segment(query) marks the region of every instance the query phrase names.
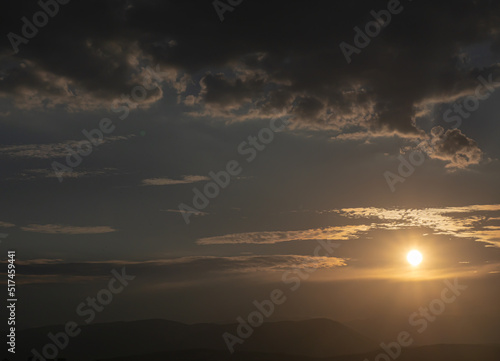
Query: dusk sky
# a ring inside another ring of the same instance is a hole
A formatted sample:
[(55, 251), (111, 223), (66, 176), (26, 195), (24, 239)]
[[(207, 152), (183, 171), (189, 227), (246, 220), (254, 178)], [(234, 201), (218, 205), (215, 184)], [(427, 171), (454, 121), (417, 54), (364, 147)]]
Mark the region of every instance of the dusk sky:
[[(320, 317), (348, 323), (390, 315), (394, 322), (406, 322), (409, 314), (439, 295), (446, 279), (468, 286), (462, 298), (447, 309), (447, 315), (491, 319), (500, 315), (500, 140), (500, 1), (428, 1), (248, 1), (187, 1), (131, 0), (80, 1), (72, 0), (44, 10), (34, 1), (3, 1), (1, 6), (0, 89), (0, 154), (2, 283), (5, 287), (7, 250), (16, 250), (18, 327), (23, 328), (84, 321), (75, 311), (78, 305), (107, 285), (114, 269), (136, 277), (95, 318), (94, 323), (162, 318), (182, 322), (234, 323), (254, 310), (253, 301), (266, 299), (275, 288), (282, 289), (287, 299), (268, 320), (299, 320)], [(424, 256), (419, 267), (408, 264), (407, 253), (414, 248)]]

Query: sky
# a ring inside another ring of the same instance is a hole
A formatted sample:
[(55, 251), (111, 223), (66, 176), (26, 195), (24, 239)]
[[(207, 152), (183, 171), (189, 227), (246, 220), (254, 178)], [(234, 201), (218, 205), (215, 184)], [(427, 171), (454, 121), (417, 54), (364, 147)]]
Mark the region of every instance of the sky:
[[(76, 306), (106, 286), (115, 269), (136, 276), (93, 322), (162, 318), (185, 322), (232, 322), (251, 311), (253, 300), (265, 299), (276, 286), (287, 290), (288, 301), (273, 314), (271, 320), (325, 317), (345, 322), (397, 312), (403, 315), (438, 296), (444, 280), (459, 279), (470, 287), (467, 296), (449, 312), (456, 315), (496, 315), (499, 310), (500, 251), (499, 134), (500, 66), (500, 3), (493, 1), (338, 1), (334, 2), (222, 1), (70, 1), (50, 2), (10, 1), (1, 4), (0, 89), (1, 235), (2, 281), (5, 285), (7, 250), (16, 250), (19, 326), (30, 327), (63, 323), (77, 317)], [(425, 261), (417, 268), (408, 265), (405, 254), (413, 248), (422, 252)], [(300, 276), (298, 271), (313, 268), (314, 272)]]

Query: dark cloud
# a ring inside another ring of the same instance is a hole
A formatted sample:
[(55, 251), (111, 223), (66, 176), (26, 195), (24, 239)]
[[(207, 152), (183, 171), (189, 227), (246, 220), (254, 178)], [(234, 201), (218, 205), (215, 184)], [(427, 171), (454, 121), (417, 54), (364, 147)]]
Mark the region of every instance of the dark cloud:
[[(1, 48), (3, 71), (0, 93), (18, 100), (18, 106), (71, 103), (73, 108), (98, 106), (125, 93), (138, 83), (146, 65), (157, 63), (170, 72), (167, 78), (189, 104), (194, 104), (190, 96), (197, 96), (202, 106), (206, 104), (211, 115), (226, 115), (229, 110), (234, 119), (247, 118), (249, 112), (262, 116), (272, 113), (287, 113), (294, 116), (301, 125), (347, 131), (353, 127), (361, 127), (367, 130), (418, 134), (415, 119), (421, 108), (452, 99), (473, 89), (477, 75), (482, 72), (496, 73), (499, 69), (492, 63), (489, 69), (465, 68), (458, 66), (460, 57), (472, 43), (491, 42), (490, 51), (495, 52), (498, 44), (500, 4), (486, 0), (431, 3), (401, 2), (404, 11), (392, 16), (390, 23), (348, 64), (339, 47), (340, 42), (353, 43), (355, 25), (362, 28), (372, 19), (371, 10), (379, 11), (387, 8), (387, 2), (334, 3), (295, 1), (284, 4), (280, 2), (250, 2), (242, 5), (221, 23), (210, 2), (176, 1), (74, 2), (60, 7), (59, 12), (28, 44), (21, 44), (19, 54), (14, 54), (7, 40)], [(3, 33), (21, 31), (21, 16), (30, 17), (38, 7), (9, 4), (8, 14), (4, 11)], [(182, 75), (187, 75), (199, 90), (187, 94), (179, 84)], [(206, 69), (222, 69), (220, 73), (205, 74)], [(152, 101), (159, 99), (161, 95), (155, 94)]]
[(431, 141), (433, 145), (430, 155), (433, 158), (442, 160), (449, 163), (445, 167), (452, 168), (465, 168), (470, 165), (477, 164), (482, 160), (484, 156), (476, 141), (464, 135), (460, 129), (450, 129), (445, 131), (440, 127), (435, 127)]
[(294, 110), (294, 112), (299, 119), (308, 120), (313, 119), (311, 120), (321, 119), (322, 111), (324, 109), (324, 105), (321, 101), (316, 98), (310, 97), (301, 97), (296, 100), (296, 104)]
[(263, 90), (265, 83), (264, 79), (254, 76), (248, 79), (228, 79), (222, 74), (208, 74), (200, 80), (201, 90), (198, 102), (205, 103), (207, 107), (225, 111), (239, 108), (243, 105), (250, 103), (254, 100), (259, 98), (264, 95)]

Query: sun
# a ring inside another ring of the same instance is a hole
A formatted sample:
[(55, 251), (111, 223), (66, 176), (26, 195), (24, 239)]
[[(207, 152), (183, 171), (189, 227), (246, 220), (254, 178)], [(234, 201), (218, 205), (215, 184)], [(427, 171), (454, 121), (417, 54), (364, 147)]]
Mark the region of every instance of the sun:
[(422, 254), (417, 250), (411, 250), (407, 255), (407, 259), (409, 263), (413, 266), (417, 266), (422, 262), (423, 258)]

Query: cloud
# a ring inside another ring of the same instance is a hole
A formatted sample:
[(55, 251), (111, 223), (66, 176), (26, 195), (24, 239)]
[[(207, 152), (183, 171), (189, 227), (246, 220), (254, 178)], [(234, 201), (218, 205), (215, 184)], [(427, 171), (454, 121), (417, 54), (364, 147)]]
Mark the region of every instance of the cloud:
[(8, 228), (15, 227), (15, 224), (7, 222), (0, 221), (0, 227), (4, 228)]
[(100, 234), (114, 232), (117, 230), (113, 228), (108, 226), (70, 226), (55, 224), (47, 224), (43, 225), (39, 224), (30, 224), (30, 225), (22, 227), (21, 228), (23, 231), (30, 232), (52, 234), (65, 234), (69, 235), (86, 234)]
[(228, 244), (272, 244), (297, 240), (346, 240), (356, 238), (363, 232), (367, 231), (370, 227), (365, 225), (357, 226), (346, 225), (348, 226), (322, 228), (294, 231), (282, 231), (260, 232), (239, 233), (220, 236), (201, 238), (196, 241), (196, 244), (203, 245)]
[(0, 155), (7, 157), (16, 158), (37, 158), (41, 159), (58, 158), (65, 157), (68, 153), (67, 148), (68, 146), (73, 147), (79, 143), (76, 141), (66, 141), (66, 142), (46, 144), (36, 144), (18, 145), (4, 146), (0, 148)]
[[(138, 261), (124, 260), (91, 261), (81, 262), (68, 262), (58, 259), (45, 259), (17, 260), (17, 274), (22, 275), (19, 279), (19, 284), (37, 284), (50, 283), (54, 284), (85, 283), (109, 279), (112, 270), (126, 269), (126, 274), (140, 277), (146, 286), (158, 288), (182, 286), (192, 287), (206, 284), (210, 281), (233, 278), (250, 277), (258, 275), (261, 282), (264, 274), (271, 279), (281, 279), (282, 274), (287, 271), (296, 270), (316, 269), (315, 279), (321, 281), (328, 281), (346, 279), (400, 279), (407, 280), (412, 277), (412, 271), (406, 268), (387, 266), (382, 268), (372, 267), (358, 267), (354, 264), (348, 264), (349, 259), (334, 257), (316, 257), (305, 255), (245, 255), (224, 257), (206, 256), (196, 256)], [(419, 279), (437, 279), (462, 276), (470, 277), (498, 271), (500, 263), (495, 263), (473, 265), (465, 264), (459, 267), (427, 269)], [(1, 261), (0, 266), (7, 262)], [(338, 270), (334, 274), (331, 270)]]
[(146, 179), (142, 180), (142, 186), (163, 186), (167, 185), (188, 184), (195, 183), (197, 182), (210, 180), (211, 179), (205, 176), (195, 175), (187, 175), (182, 177), (182, 179), (159, 178), (154, 178)]
[(225, 276), (229, 275), (238, 276), (243, 276), (251, 272), (278, 272), (298, 268), (332, 269), (346, 265), (344, 259), (333, 257), (317, 257), (298, 255), (253, 255), (249, 256), (232, 256), (226, 257), (198, 256), (142, 261), (114, 260), (94, 262), (82, 262), (70, 263), (57, 259), (43, 259), (17, 260), (17, 273), (23, 276), (24, 283), (56, 283), (87, 282), (98, 279), (109, 277), (111, 270), (125, 267), (128, 274), (144, 277), (155, 277), (164, 280), (188, 280), (194, 277), (203, 277), (207, 274)]
[[(163, 71), (154, 77), (149, 74), (144, 63), (151, 60), (132, 38), (125, 39), (102, 33), (103, 37), (76, 32), (71, 38), (55, 29), (45, 28), (37, 37), (37, 42), (31, 42), (29, 51), (8, 55), (4, 53), (0, 60), (2, 67), (0, 89), (0, 97), (8, 97), (15, 106), (22, 109), (64, 108), (69, 111), (92, 110), (99, 108), (109, 108), (111, 104), (119, 100), (122, 94), (131, 94), (136, 86), (143, 86), (144, 98), (139, 101), (130, 103), (132, 108), (139, 106), (146, 107), (164, 97), (160, 84), (170, 81)], [(52, 54), (43, 54), (37, 43), (55, 46)], [(91, 26), (79, 25), (90, 30)], [(71, 13), (66, 8), (66, 17)], [(59, 20), (70, 20), (59, 17)], [(30, 10), (26, 7), (22, 12)], [(66, 59), (58, 58), (65, 55)]]
[[(199, 245), (246, 244), (273, 244), (298, 240), (349, 240), (358, 238), (369, 231), (380, 229), (385, 230), (396, 230), (412, 228), (429, 228), (437, 235), (448, 235), (460, 238), (471, 238), (492, 246), (500, 247), (500, 204), (474, 205), (458, 207), (412, 209), (396, 208), (347, 208), (324, 211), (318, 211), (317, 213), (333, 212), (350, 219), (356, 219), (358, 224), (294, 231), (275, 231), (236, 233), (219, 236), (200, 238), (195, 242)], [(360, 220), (365, 222), (359, 224)]]
[[(74, 169), (70, 172), (66, 172), (63, 174), (58, 175), (64, 178), (76, 178), (111, 175), (123, 174), (115, 168), (104, 168), (97, 170), (78, 170)], [(58, 176), (53, 169), (45, 169), (27, 169), (13, 177), (8, 178), (6, 179), (19, 180), (31, 180), (41, 178), (58, 178)]]
[(484, 157), (483, 153), (476, 142), (462, 133), (461, 129), (449, 129), (445, 131), (440, 125), (432, 129), (428, 141), (424, 141), (419, 144), (419, 148), (431, 158), (441, 160), (447, 163), (445, 168), (456, 169), (464, 169), (471, 165), (479, 164)]
[(389, 221), (389, 222), (374, 223), (372, 228), (379, 228), (392, 230), (403, 229), (412, 227), (429, 228), (433, 230), (435, 234), (441, 234), (449, 235), (460, 238), (472, 238), (478, 241), (486, 243), (493, 246), (500, 247), (500, 227), (489, 224), (493, 221), (496, 221), (500, 212), (500, 204), (494, 204), (492, 205), (473, 205), (461, 207), (430, 208), (418, 209), (401, 209), (397, 208), (391, 209), (368, 207), (370, 208), (347, 208), (334, 211), (345, 217), (359, 219)]
[[(89, 142), (85, 140), (70, 140), (58, 143), (36, 144), (11, 145), (0, 147), (0, 156), (12, 158), (33, 158), (44, 159), (61, 158), (66, 157), (69, 153), (67, 148), (75, 149), (84, 142)], [(129, 135), (127, 136), (112, 136), (104, 138), (101, 144), (112, 143), (118, 141), (128, 140), (136, 135)]]
[[(354, 127), (363, 132), (385, 132), (403, 134), (419, 134), (416, 118), (435, 106), (473, 92), (479, 73), (498, 75), (500, 26), (497, 20), (500, 4), (486, 0), (454, 2), (446, 1), (437, 4), (405, 3), (403, 12), (395, 17), (348, 65), (339, 46), (343, 41), (353, 45), (354, 26), (364, 27), (371, 10), (379, 10), (376, 4), (367, 0), (353, 4), (334, 2), (317, 4), (268, 2), (264, 11), (260, 3), (248, 3), (244, 10), (231, 14), (234, 20), (224, 22), (224, 32), (210, 2), (193, 7), (190, 2), (132, 1), (91, 1), (67, 4), (55, 23), (41, 31), (15, 55), (8, 41), (0, 46), (1, 66), (0, 96), (10, 99), (20, 108), (64, 106), (78, 110), (102, 106), (130, 91), (144, 80), (154, 88), (148, 96), (152, 103), (162, 98), (164, 92), (153, 85), (168, 84), (176, 90), (180, 102), (191, 105), (198, 114), (232, 116), (233, 120), (248, 119), (249, 115), (264, 117), (277, 113), (292, 116), (297, 126), (350, 132)], [(4, 26), (11, 31), (20, 31), (19, 19), (38, 10), (37, 5), (12, 4)], [(472, 58), (475, 44), (485, 44), (481, 64), (471, 63), (464, 67), (463, 58)], [(160, 64), (163, 74), (154, 82), (146, 77), (146, 64)], [(249, 31), (243, 24), (260, 18), (260, 31)], [(191, 27), (183, 27), (188, 17)], [(461, 30), (456, 32), (456, 24), (460, 24)], [(386, 3), (377, 3), (381, 9)]]
[(200, 85), (201, 89), (199, 95), (199, 100), (196, 102), (204, 102), (209, 107), (220, 108), (220, 110), (231, 110), (240, 108), (245, 103), (249, 104), (255, 99), (263, 94), (263, 89), (266, 83), (264, 79), (256, 75), (250, 78), (237, 78), (231, 79), (226, 77), (221, 73), (215, 74), (209, 73), (200, 80)]

